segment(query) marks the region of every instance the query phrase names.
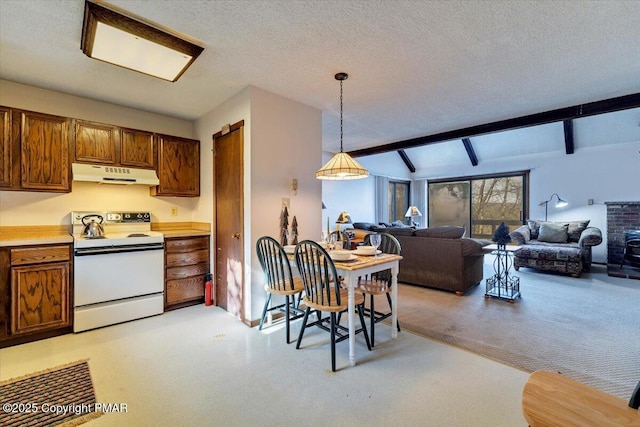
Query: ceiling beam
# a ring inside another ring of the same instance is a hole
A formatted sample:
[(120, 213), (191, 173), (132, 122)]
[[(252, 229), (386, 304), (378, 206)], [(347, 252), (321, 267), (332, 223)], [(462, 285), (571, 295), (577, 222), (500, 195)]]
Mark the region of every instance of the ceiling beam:
[(469, 127), (396, 142), (347, 152), (353, 157), (358, 157), (422, 146), (445, 141), (465, 138), (487, 134), (501, 131), (510, 130), (568, 120), (595, 115), (640, 107), (640, 93), (628, 95), (554, 110)]
[(573, 124), (573, 120), (564, 120), (563, 125), (564, 123), (564, 134), (565, 140), (566, 154), (574, 154), (574, 143)]
[(462, 141), (464, 145), (466, 151), (473, 166), (477, 166), (478, 164), (478, 160), (473, 147), (469, 138), (462, 138)]
[(411, 173), (415, 173), (416, 169), (414, 165), (411, 161), (408, 156), (404, 150), (398, 150), (398, 153), (407, 167)]

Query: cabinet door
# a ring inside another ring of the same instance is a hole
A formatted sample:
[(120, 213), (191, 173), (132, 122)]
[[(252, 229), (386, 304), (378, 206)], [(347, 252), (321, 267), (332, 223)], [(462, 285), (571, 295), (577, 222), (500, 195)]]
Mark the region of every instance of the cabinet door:
[(12, 289), (11, 310), (11, 329), (12, 335), (16, 335), (55, 329), (71, 325), (69, 296), (70, 264), (65, 262), (36, 265), (11, 267), (11, 285)]
[(117, 153), (119, 145), (119, 129), (113, 126), (77, 120), (75, 124), (75, 153), (74, 157), (76, 162), (96, 164), (94, 163), (113, 165), (117, 163)]
[(69, 141), (69, 119), (61, 117), (29, 112), (22, 112), (21, 121), (21, 188), (26, 189), (63, 192), (70, 192)]
[(123, 129), (121, 139), (121, 157), (120, 161), (121, 165), (125, 166), (145, 168), (153, 169), (155, 167), (154, 138), (154, 133), (129, 129)]
[(11, 109), (4, 107), (0, 107), (0, 187), (8, 187), (12, 185), (11, 174), (12, 163), (11, 124)]
[(158, 173), (160, 184), (154, 189), (152, 189), (152, 195), (163, 196), (200, 196), (200, 160), (199, 149), (200, 145), (199, 141), (180, 138), (163, 135), (158, 135)]

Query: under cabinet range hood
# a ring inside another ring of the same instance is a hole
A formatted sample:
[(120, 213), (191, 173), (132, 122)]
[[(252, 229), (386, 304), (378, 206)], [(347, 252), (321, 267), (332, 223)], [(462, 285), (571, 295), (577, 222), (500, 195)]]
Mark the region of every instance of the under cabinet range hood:
[(72, 165), (73, 181), (93, 182), (111, 184), (125, 184), (129, 185), (136, 184), (151, 186), (159, 185), (159, 180), (154, 170), (100, 165), (96, 165), (73, 163)]

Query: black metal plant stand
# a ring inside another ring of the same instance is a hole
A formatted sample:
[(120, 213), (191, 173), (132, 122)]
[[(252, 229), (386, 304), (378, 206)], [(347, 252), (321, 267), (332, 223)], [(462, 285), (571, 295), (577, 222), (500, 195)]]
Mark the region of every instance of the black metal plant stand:
[(519, 285), (519, 277), (510, 275), (509, 271), (513, 265), (513, 259), (514, 255), (512, 251), (507, 251), (505, 245), (498, 245), (498, 249), (490, 253), (496, 257), (493, 263), (495, 274), (486, 280), (486, 287), (485, 298), (492, 297), (507, 300), (512, 303), (520, 296)]

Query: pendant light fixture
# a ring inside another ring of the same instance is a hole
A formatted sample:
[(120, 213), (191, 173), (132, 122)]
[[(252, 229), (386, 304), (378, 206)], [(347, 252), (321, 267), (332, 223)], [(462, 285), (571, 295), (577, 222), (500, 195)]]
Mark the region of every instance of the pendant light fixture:
[(316, 172), (316, 178), (326, 180), (347, 180), (368, 178), (369, 172), (349, 155), (343, 151), (343, 81), (348, 78), (348, 74), (342, 72), (335, 75), (335, 79), (340, 81), (340, 152), (334, 155), (321, 169)]

